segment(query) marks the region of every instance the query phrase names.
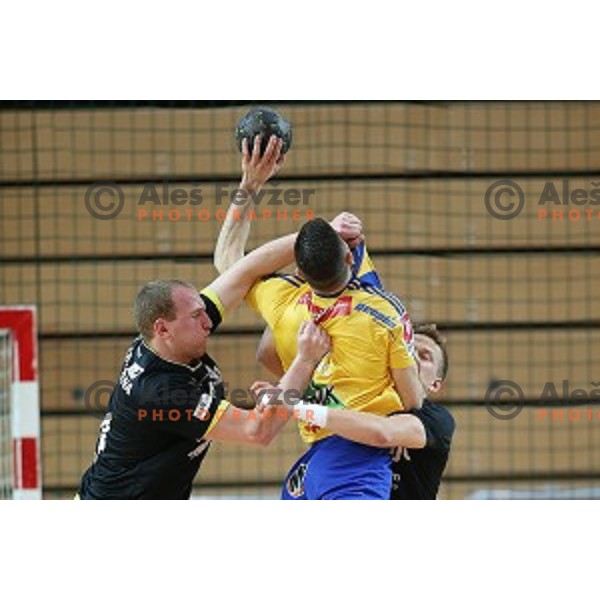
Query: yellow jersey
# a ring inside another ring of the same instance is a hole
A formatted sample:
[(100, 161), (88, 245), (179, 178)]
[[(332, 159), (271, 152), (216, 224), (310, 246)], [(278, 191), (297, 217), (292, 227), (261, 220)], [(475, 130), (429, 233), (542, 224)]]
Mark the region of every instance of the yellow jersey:
[[(271, 329), (276, 348), (284, 369), (288, 370), (297, 352), (297, 333), (302, 322), (311, 319), (324, 328), (332, 339), (332, 350), (319, 364), (306, 394), (307, 399), (319, 403), (382, 415), (404, 409), (401, 400), (395, 389), (390, 369), (410, 367), (415, 364), (412, 326), (402, 302), (393, 294), (383, 291), (380, 287), (366, 283), (359, 278), (372, 281), (371, 274), (378, 280), (367, 252), (362, 251), (359, 267), (344, 290), (332, 297), (317, 295), (304, 280), (295, 275), (274, 275), (257, 282), (245, 299), (265, 320)], [(331, 435), (329, 431), (300, 422), (300, 431), (304, 441), (310, 444)]]

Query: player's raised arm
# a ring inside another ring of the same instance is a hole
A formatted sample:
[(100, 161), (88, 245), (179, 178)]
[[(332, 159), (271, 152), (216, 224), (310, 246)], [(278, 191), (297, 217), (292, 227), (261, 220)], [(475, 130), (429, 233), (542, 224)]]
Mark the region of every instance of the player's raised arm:
[(219, 298), (226, 312), (232, 310), (240, 304), (248, 292), (257, 280), (278, 270), (293, 262), (294, 246), (297, 234), (290, 234), (264, 244), (237, 262), (208, 286)]
[(252, 155), (249, 151), (247, 138), (242, 141), (242, 178), (239, 189), (234, 200), (229, 208), (218, 238), (214, 255), (214, 265), (219, 273), (223, 273), (244, 256), (246, 243), (249, 235), (251, 223), (247, 218), (248, 212), (254, 205), (254, 199), (264, 184), (278, 172), (285, 160), (285, 155), (281, 153), (283, 146), (283, 140), (272, 135), (263, 156), (260, 155), (261, 147), (261, 135), (254, 139)]

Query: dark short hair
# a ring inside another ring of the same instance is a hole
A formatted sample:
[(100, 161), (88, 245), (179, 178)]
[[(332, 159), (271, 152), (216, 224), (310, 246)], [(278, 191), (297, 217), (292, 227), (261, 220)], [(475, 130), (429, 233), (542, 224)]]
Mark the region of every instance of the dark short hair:
[(439, 368), (437, 374), (443, 382), (446, 379), (449, 365), (447, 346), (447, 342), (444, 336), (438, 331), (436, 324), (428, 323), (423, 324), (419, 324), (414, 327), (414, 335), (419, 334), (429, 338), (440, 348), (442, 356), (442, 363)]
[(169, 321), (176, 319), (176, 309), (172, 294), (173, 290), (180, 287), (196, 290), (194, 286), (184, 281), (174, 279), (172, 280), (159, 280), (146, 283), (137, 293), (134, 303), (133, 311), (135, 324), (138, 331), (147, 341), (151, 340), (154, 336), (153, 326), (157, 318), (164, 318)]
[(294, 250), (296, 263), (310, 285), (319, 288), (329, 287), (341, 281), (346, 273), (346, 266), (345, 259), (347, 248), (331, 225), (320, 217), (305, 223), (299, 231), (295, 244)]

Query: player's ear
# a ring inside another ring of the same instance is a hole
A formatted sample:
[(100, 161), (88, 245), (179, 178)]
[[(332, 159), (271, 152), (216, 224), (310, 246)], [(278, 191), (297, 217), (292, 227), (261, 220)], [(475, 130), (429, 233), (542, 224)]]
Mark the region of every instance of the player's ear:
[(166, 319), (159, 317), (154, 322), (153, 326), (154, 336), (162, 338), (166, 337), (170, 333), (168, 328)]
[(348, 249), (345, 255), (344, 259), (346, 264), (351, 267), (354, 265), (354, 258), (352, 252), (349, 248), (349, 246), (347, 246)]
[(436, 393), (440, 391), (443, 385), (443, 381), (437, 377), (429, 387), (429, 391), (430, 391), (435, 394)]

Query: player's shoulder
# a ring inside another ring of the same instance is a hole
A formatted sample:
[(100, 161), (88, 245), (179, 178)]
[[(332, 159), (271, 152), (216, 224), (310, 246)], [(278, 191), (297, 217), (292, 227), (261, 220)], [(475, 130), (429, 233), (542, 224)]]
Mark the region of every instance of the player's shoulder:
[(137, 336), (128, 349), (122, 363), (119, 379), (119, 384), (128, 395), (131, 393), (134, 388), (139, 388), (141, 382), (149, 378), (149, 376), (160, 368), (160, 359), (143, 340), (142, 336)]
[(299, 276), (295, 274), (289, 274), (276, 272), (262, 277), (259, 283), (264, 283), (279, 284), (283, 286), (289, 286), (295, 288), (300, 288), (307, 285), (306, 281)]
[(442, 426), (448, 435), (452, 435), (456, 426), (455, 420), (448, 408), (438, 402), (427, 399), (424, 402), (422, 407), (411, 412), (423, 419), (427, 419), (431, 421), (435, 421), (438, 425)]
[(278, 273), (274, 273), (269, 275), (264, 276), (254, 284), (247, 298), (251, 301), (257, 298), (262, 297), (263, 309), (268, 308), (271, 299), (275, 302), (284, 299), (290, 299), (301, 295), (310, 289), (307, 283), (301, 278), (294, 274)]
[(398, 296), (379, 287), (358, 282), (355, 307), (357, 311), (367, 313), (379, 320), (384, 324), (390, 327), (395, 327), (406, 317), (407, 311), (402, 301)]
[(134, 350), (134, 357), (137, 357), (137, 362), (143, 370), (139, 375), (140, 386), (146, 390), (157, 389), (168, 387), (179, 387), (188, 385), (196, 380), (199, 372), (205, 368), (204, 363), (208, 362), (211, 366), (215, 364), (209, 357), (195, 368), (186, 365), (168, 360), (160, 356), (151, 348), (144, 341)]

